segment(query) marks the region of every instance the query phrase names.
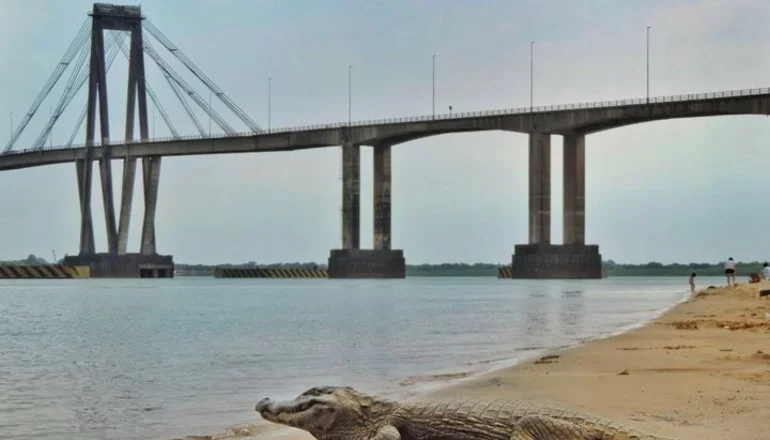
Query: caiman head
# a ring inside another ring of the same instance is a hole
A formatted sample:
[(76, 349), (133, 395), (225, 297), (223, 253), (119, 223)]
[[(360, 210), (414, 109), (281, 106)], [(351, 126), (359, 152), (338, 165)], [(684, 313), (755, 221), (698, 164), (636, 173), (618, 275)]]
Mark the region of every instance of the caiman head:
[(266, 397), (257, 403), (255, 409), (265, 420), (305, 430), (320, 440), (332, 440), (336, 439), (353, 440), (398, 440), (398, 432), (390, 425), (388, 419), (396, 405), (392, 402), (377, 399), (359, 392), (350, 387), (323, 386), (309, 389), (291, 401), (275, 402)]

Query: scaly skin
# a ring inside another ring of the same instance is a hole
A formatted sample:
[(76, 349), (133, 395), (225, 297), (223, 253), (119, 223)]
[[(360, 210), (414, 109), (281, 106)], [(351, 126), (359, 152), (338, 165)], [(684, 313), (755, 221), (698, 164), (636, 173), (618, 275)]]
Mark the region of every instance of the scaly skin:
[(292, 401), (278, 403), (266, 398), (259, 402), (254, 409), (266, 420), (306, 430), (319, 440), (669, 440), (591, 416), (546, 405), (539, 405), (519, 400), (457, 399), (453, 400), (399, 403), (363, 394), (349, 387), (316, 387), (308, 390)]

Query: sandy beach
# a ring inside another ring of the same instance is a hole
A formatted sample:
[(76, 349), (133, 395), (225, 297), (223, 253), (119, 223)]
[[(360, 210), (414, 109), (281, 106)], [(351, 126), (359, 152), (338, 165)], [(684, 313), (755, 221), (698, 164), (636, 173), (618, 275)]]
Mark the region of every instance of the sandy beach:
[[(686, 301), (643, 327), (614, 337), (592, 341), (511, 367), (453, 384), (420, 397), (480, 396), (530, 399), (537, 402), (560, 405), (633, 426), (653, 434), (684, 440), (764, 440), (770, 437), (770, 340), (770, 323), (765, 314), (770, 312), (770, 299), (759, 300), (759, 290), (770, 289), (770, 281), (757, 284), (744, 284), (731, 288), (723, 287), (698, 291)], [(310, 439), (306, 433), (292, 429), (291, 439)]]

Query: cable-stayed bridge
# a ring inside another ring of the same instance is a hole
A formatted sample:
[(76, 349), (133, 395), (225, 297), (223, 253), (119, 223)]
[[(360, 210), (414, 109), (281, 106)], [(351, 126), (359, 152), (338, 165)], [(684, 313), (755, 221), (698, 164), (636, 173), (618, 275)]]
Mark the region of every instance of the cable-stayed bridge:
[[(766, 88), (551, 106), (407, 117), (373, 121), (352, 121), (287, 128), (260, 127), (149, 20), (142, 16), (140, 7), (96, 3), (0, 154), (0, 171), (71, 162), (75, 164), (81, 212), (79, 255), (67, 257), (66, 264), (89, 265), (94, 276), (173, 276), (173, 257), (157, 253), (154, 227), (162, 156), (173, 156), (297, 150), (340, 146), (342, 151), (342, 248), (330, 251), (329, 277), (404, 277), (404, 251), (391, 248), (390, 147), (412, 140), (445, 133), (498, 130), (529, 134), (529, 243), (517, 246), (512, 260), (513, 278), (600, 278), (601, 258), (597, 246), (585, 244), (585, 135), (630, 124), (665, 119), (741, 114), (770, 115), (770, 91)], [(550, 136), (564, 135), (564, 244), (550, 243)], [(360, 248), (360, 147), (374, 148), (374, 242), (371, 250)], [(119, 55), (128, 61), (126, 112), (122, 138), (111, 136), (106, 75)], [(148, 57), (162, 74), (165, 83), (182, 109), (196, 133), (181, 133), (146, 77), (145, 61)], [(137, 165), (141, 158), (144, 199), (140, 253), (126, 253)], [(94, 163), (98, 163), (107, 235), (107, 252), (95, 251), (91, 206)], [(34, 116), (42, 117), (41, 106), (70, 70), (59, 97), (32, 143), (18, 143)], [(53, 146), (51, 133), (82, 89), (87, 98), (76, 114), (66, 143)], [(226, 108), (227, 114), (219, 113), (161, 54), (169, 55)], [(148, 117), (148, 98), (171, 136), (151, 138)], [(122, 160), (121, 204), (116, 213), (111, 166), (112, 160)], [(214, 133), (203, 125), (201, 114), (222, 131)]]

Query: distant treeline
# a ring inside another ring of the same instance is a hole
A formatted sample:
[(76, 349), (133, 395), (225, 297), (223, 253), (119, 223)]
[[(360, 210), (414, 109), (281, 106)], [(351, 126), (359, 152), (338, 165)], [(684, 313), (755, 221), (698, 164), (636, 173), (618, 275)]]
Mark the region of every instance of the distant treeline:
[(51, 263), (43, 258), (35, 256), (34, 254), (30, 254), (26, 259), (16, 260), (10, 260), (6, 261), (0, 260), (0, 265), (5, 265), (28, 266), (36, 266), (54, 264), (60, 264), (58, 263)]
[[(713, 263), (695, 263), (683, 264), (679, 263), (665, 264), (658, 262), (651, 262), (643, 264), (620, 264), (610, 260), (603, 262), (603, 267), (607, 270), (608, 276), (689, 276), (690, 273), (694, 272), (699, 276), (709, 276), (724, 275), (724, 268), (725, 262)], [(761, 272), (763, 262), (758, 262), (738, 262), (736, 265), (736, 272), (737, 276), (748, 276), (749, 273), (756, 272)]]
[[(609, 260), (602, 263), (609, 277), (618, 276), (686, 276), (693, 272), (700, 276), (724, 275), (724, 262), (714, 263), (693, 263), (683, 264), (679, 263), (665, 264), (658, 262), (652, 262), (641, 264), (622, 264)], [(498, 268), (505, 264), (481, 263), (468, 264), (464, 263), (441, 263), (439, 264), (407, 264), (406, 269), (407, 276), (473, 276), (496, 277)], [(251, 261), (243, 264), (226, 263), (217, 265), (189, 264), (179, 263), (175, 265), (179, 276), (213, 276), (216, 267), (231, 268), (290, 268), (313, 269), (326, 269), (328, 265), (311, 262), (300, 262), (261, 264)], [(51, 263), (40, 257), (30, 254), (26, 259), (5, 261), (0, 260), (0, 264), (7, 265), (33, 265), (60, 264), (60, 262)], [(738, 276), (747, 276), (752, 272), (761, 272), (763, 262), (737, 262), (736, 269)]]

